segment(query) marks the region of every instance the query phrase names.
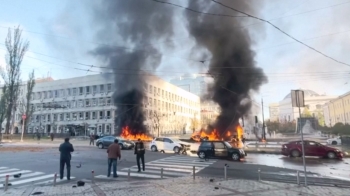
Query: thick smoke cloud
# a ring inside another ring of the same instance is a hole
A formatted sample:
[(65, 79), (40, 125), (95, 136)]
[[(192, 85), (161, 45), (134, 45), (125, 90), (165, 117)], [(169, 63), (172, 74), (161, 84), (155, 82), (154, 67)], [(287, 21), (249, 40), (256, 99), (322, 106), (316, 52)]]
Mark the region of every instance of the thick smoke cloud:
[(145, 91), (145, 78), (144, 80), (142, 69), (151, 69), (155, 70), (161, 61), (161, 56), (157, 48), (152, 46), (152, 41), (166, 39), (173, 36), (173, 28), (172, 9), (171, 9), (150, 1), (128, 0), (109, 0), (105, 1), (100, 1), (95, 5), (93, 9), (96, 20), (94, 28), (100, 28), (96, 40), (99, 42), (105, 42), (107, 45), (101, 45), (94, 50), (92, 54), (105, 61), (114, 72), (115, 91), (113, 97), (114, 103), (117, 107), (116, 113), (117, 117), (116, 124), (117, 128), (117, 135), (123, 126), (128, 126), (133, 134), (140, 133), (147, 133), (147, 129), (144, 123), (145, 118), (142, 105)]
[[(240, 17), (236, 18), (221, 18), (202, 15), (197, 15), (187, 12), (186, 16), (188, 20), (188, 29), (190, 33), (194, 38), (199, 46), (206, 48), (212, 56), (210, 63), (208, 72), (214, 79), (214, 83), (209, 89), (207, 98), (217, 102), (221, 109), (221, 113), (212, 127), (217, 129), (223, 138), (225, 132), (229, 129), (235, 127), (238, 123), (241, 117), (248, 114), (251, 107), (250, 94), (253, 91), (258, 91), (260, 86), (268, 80), (261, 69), (255, 66), (254, 57), (254, 53), (251, 49), (252, 44), (247, 31), (238, 26), (244, 26), (243, 22), (248, 20)], [(189, 1), (189, 7), (204, 10), (209, 10), (206, 12), (235, 15), (243, 15), (213, 3), (209, 4), (204, 4), (199, 1)], [(255, 12), (252, 6), (246, 1), (226, 1), (228, 5), (252, 14)]]

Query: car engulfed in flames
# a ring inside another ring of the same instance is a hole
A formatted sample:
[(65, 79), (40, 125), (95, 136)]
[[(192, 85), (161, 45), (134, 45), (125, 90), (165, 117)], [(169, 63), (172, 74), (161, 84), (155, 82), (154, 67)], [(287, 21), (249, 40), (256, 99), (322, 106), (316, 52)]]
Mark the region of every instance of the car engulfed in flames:
[(135, 140), (133, 141), (140, 139), (143, 141), (151, 141), (153, 138), (152, 137), (148, 135), (143, 133), (135, 134), (132, 133), (128, 126), (122, 128), (122, 133), (120, 135), (121, 138), (128, 140)]
[(197, 142), (206, 141), (208, 140), (211, 141), (219, 140), (224, 141), (228, 141), (232, 146), (240, 148), (243, 147), (242, 139), (243, 137), (244, 132), (243, 128), (239, 125), (233, 129), (227, 130), (225, 133), (221, 134), (215, 129), (209, 132), (204, 131), (206, 130), (200, 130), (202, 131), (195, 132), (191, 135), (191, 139)]

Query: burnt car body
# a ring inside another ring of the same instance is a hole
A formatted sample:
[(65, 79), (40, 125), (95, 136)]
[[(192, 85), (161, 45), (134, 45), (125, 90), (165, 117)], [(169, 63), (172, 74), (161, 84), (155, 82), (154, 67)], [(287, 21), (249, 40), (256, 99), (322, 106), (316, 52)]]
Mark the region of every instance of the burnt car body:
[(197, 153), (198, 157), (202, 159), (213, 158), (229, 158), (235, 161), (238, 161), (248, 155), (242, 150), (244, 149), (236, 148), (232, 147), (228, 142), (224, 141), (202, 141), (198, 149)]

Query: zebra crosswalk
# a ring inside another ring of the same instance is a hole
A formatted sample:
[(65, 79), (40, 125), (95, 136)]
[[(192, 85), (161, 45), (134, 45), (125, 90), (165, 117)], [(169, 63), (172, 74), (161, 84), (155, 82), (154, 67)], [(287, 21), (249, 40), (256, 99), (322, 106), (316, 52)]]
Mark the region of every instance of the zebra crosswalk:
[[(129, 168), (124, 168), (117, 171), (117, 176), (128, 176), (129, 171), (130, 169), (130, 177), (135, 178), (154, 178), (156, 179), (161, 178), (162, 167), (163, 169), (163, 178), (171, 178), (192, 175), (193, 171), (193, 165), (196, 173), (211, 165), (218, 160), (202, 160), (197, 157), (194, 157), (177, 155), (175, 156), (168, 157), (166, 158), (160, 159), (145, 163), (145, 171), (138, 172), (138, 168), (137, 165), (133, 166)], [(107, 179), (106, 175), (99, 175), (94, 178)]]
[[(28, 170), (21, 170), (16, 168), (0, 167), (0, 189), (4, 187), (5, 185), (6, 180), (6, 176), (9, 175), (8, 183), (10, 184), (10, 187), (18, 187), (36, 185), (36, 186), (53, 184), (54, 180), (54, 175), (56, 174), (46, 174), (43, 172), (39, 172)], [(67, 179), (65, 178), (61, 180), (60, 180), (58, 176), (57, 175), (56, 183), (60, 183), (66, 181)], [(20, 174), (20, 176), (16, 178), (15, 175), (17, 175)], [(72, 180), (76, 177), (71, 177)]]

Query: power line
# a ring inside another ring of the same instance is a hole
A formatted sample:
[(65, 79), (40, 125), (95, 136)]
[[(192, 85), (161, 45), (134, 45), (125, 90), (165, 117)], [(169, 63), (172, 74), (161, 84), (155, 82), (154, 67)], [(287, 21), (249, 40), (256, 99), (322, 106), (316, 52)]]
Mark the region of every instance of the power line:
[(222, 14), (208, 13), (195, 10), (191, 8), (186, 7), (176, 4), (168, 2), (166, 2), (158, 0), (150, 0), (158, 3), (168, 4), (173, 6), (182, 8), (192, 12), (201, 14), (205, 15), (218, 16), (222, 17), (222, 16), (226, 17), (230, 17), (234, 18), (239, 17), (248, 17), (246, 16), (237, 16)]
[(247, 15), (247, 16), (255, 19), (258, 20), (262, 21), (269, 24), (276, 29), (287, 36), (299, 43), (320, 54), (327, 58), (328, 58), (340, 64), (347, 65), (345, 66), (350, 66), (350, 64), (348, 64), (344, 62), (338, 60), (330, 56), (325, 54), (314, 48), (306, 44), (301, 41), (300, 41), (284, 31), (272, 23), (264, 19), (248, 14), (235, 8), (233, 8), (215, 0), (211, 0), (214, 2), (222, 6), (230, 9), (243, 14)]

